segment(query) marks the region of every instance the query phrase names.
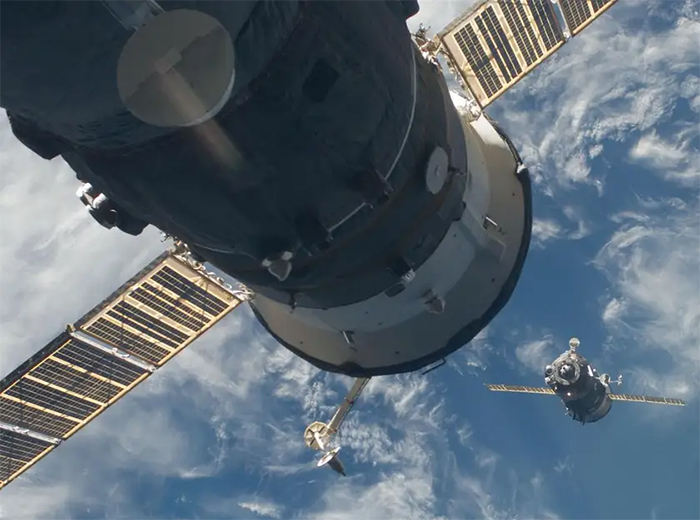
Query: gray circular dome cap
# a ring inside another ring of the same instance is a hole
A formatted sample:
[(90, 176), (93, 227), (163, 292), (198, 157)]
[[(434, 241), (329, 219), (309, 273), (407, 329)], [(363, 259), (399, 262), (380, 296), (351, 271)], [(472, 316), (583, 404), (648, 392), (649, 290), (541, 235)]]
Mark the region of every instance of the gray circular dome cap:
[(215, 18), (199, 11), (181, 9), (165, 12), (155, 17), (133, 34), (124, 47), (118, 61), (117, 82), (120, 96), (127, 109), (136, 117), (152, 125), (163, 127), (182, 127), (200, 124), (215, 116), (228, 101), (235, 81), (235, 56), (233, 42), (229, 33)]

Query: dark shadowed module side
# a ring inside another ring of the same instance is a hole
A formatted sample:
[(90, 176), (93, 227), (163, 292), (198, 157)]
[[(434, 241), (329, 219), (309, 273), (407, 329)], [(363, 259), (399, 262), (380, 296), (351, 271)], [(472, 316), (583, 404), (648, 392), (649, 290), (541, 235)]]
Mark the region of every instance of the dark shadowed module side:
[(214, 115), (190, 126), (159, 125), (143, 120), (149, 97), (137, 98), (141, 83), (161, 82), (170, 69), (192, 78), (209, 46), (205, 37), (175, 44), (177, 30), (163, 33), (165, 68), (158, 66), (132, 82), (127, 105), (118, 70), (126, 48), (153, 23), (164, 23), (163, 13), (133, 32), (116, 18), (112, 7), (125, 2), (13, 2), (2, 5), (0, 105), (8, 110), (16, 137), (47, 160), (60, 154), (82, 179), (116, 204), (122, 213), (139, 222), (149, 223), (187, 243), (193, 252), (250, 287), (257, 294), (250, 303), (263, 326), (283, 345), (322, 369), (366, 376), (416, 370), (447, 355), (470, 341), (507, 302), (517, 282), (530, 241), (531, 205), (528, 175), (506, 137), (483, 116), (470, 121), (456, 110), (440, 70), (417, 51), (405, 21), (418, 10), (416, 1), (261, 1), (159, 2), (164, 13), (204, 13), (221, 25), (217, 38), (232, 41), (235, 70), (226, 98)]

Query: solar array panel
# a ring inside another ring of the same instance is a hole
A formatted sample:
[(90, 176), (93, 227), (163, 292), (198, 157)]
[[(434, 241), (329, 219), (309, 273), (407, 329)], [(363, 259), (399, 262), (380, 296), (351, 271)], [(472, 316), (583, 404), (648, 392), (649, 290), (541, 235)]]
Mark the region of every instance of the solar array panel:
[(88, 315), (75, 324), (80, 330), (109, 345), (116, 347), (157, 367), (163, 364), (197, 337), (230, 309), (232, 302), (237, 302), (235, 296), (214, 281), (202, 275), (174, 256), (166, 256), (141, 279), (116, 298), (112, 298), (100, 305), (97, 311)]
[(685, 402), (680, 399), (660, 397), (653, 397), (636, 395), (622, 394), (611, 394), (610, 397), (612, 400), (632, 402), (641, 402), (653, 404), (659, 404), (679, 406), (685, 406)]
[[(616, 401), (639, 402), (680, 406), (686, 406), (683, 400), (672, 398), (643, 396), (626, 394), (609, 394), (611, 399)], [(543, 387), (533, 387), (497, 384), (486, 384), (485, 386), (492, 391), (545, 394), (552, 395), (556, 394), (551, 388)]]
[[(470, 91), (483, 108), (491, 103), (556, 51), (567, 41), (557, 13), (557, 7), (549, 0), (487, 0), (481, 4), (468, 10), (437, 35), (441, 47), (448, 55)], [(562, 0), (562, 13), (569, 26), (576, 24), (571, 34), (576, 34), (618, 0)]]
[(601, 15), (618, 0), (559, 0), (559, 5), (569, 30), (572, 35), (576, 35), (595, 19)]
[[(55, 448), (55, 444), (49, 441), (29, 436), (20, 432), (16, 432), (8, 429), (0, 429), (0, 473), (4, 479), (6, 475), (13, 475), (21, 473), (25, 468), (31, 466), (34, 462), (42, 457)], [(2, 484), (6, 484), (3, 479)]]
[(0, 382), (0, 489), (6, 485), (117, 401), (237, 306), (242, 300), (212, 277), (191, 267), (178, 257), (164, 253), (77, 322), (62, 333)]
[(555, 395), (554, 391), (550, 388), (544, 387), (537, 387), (517, 386), (513, 385), (491, 384), (484, 385), (491, 391), (513, 392), (524, 393), (529, 393), (544, 394)]

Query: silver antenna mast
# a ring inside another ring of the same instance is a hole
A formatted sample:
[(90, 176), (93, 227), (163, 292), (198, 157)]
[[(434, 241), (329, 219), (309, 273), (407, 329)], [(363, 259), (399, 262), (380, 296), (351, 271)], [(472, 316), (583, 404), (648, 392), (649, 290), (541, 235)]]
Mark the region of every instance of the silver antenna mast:
[(324, 454), (317, 464), (317, 468), (327, 465), (332, 469), (345, 477), (345, 470), (338, 456), (341, 447), (330, 448), (333, 437), (338, 433), (342, 423), (360, 395), (368, 383), (371, 378), (357, 378), (349, 391), (329, 422), (325, 423), (318, 421), (311, 423), (306, 429), (304, 433), (304, 440), (306, 445), (310, 448), (315, 450), (324, 452)]

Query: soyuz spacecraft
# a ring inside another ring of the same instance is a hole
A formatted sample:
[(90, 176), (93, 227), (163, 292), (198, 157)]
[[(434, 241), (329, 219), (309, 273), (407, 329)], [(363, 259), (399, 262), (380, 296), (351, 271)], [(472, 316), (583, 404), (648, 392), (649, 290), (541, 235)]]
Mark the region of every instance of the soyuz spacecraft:
[[(530, 243), (532, 203), (528, 171), (506, 133), (482, 110), (608, 9), (617, 0), (489, 0), (471, 8), (431, 40), (424, 29), (412, 36), (405, 21), (420, 10), (417, 0), (336, 1), (268, 0), (231, 1), (111, 0), (81, 1), (3, 2), (0, 32), (1, 60), (0, 99), (16, 139), (47, 161), (61, 156), (82, 183), (77, 194), (91, 216), (104, 227), (135, 235), (151, 224), (173, 239), (175, 244), (0, 382), (0, 488), (61, 444), (242, 303), (248, 304), (262, 327), (284, 347), (320, 369), (355, 377), (350, 393), (329, 423), (312, 423), (303, 435), (308, 446), (326, 453), (319, 463), (344, 472), (330, 441), (370, 377), (416, 371), (440, 362), (470, 341), (506, 306), (519, 279)], [(442, 71), (440, 59), (456, 76), (464, 90), (458, 111)], [(204, 264), (238, 280), (235, 288)]]
[(487, 388), (492, 391), (545, 394), (558, 396), (565, 406), (567, 415), (582, 424), (596, 422), (607, 416), (612, 406), (612, 401), (633, 402), (680, 406), (686, 405), (683, 400), (671, 398), (612, 393), (611, 382), (622, 385), (622, 375), (613, 382), (608, 374), (599, 375), (596, 370), (577, 350), (580, 345), (578, 338), (570, 338), (569, 349), (544, 368), (544, 380), (548, 387), (531, 387), (496, 384), (486, 384)]

